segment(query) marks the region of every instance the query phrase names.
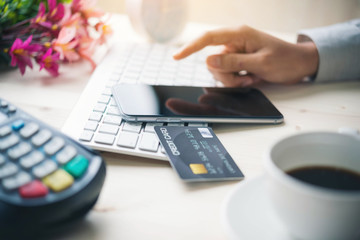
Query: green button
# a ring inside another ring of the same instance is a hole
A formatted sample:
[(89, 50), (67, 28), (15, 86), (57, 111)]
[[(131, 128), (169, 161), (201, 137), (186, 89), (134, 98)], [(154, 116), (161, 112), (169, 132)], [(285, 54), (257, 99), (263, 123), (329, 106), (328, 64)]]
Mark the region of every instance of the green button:
[(80, 155), (77, 156), (65, 165), (64, 169), (69, 173), (75, 178), (78, 178), (82, 176), (86, 170), (89, 164), (89, 162), (84, 156)]

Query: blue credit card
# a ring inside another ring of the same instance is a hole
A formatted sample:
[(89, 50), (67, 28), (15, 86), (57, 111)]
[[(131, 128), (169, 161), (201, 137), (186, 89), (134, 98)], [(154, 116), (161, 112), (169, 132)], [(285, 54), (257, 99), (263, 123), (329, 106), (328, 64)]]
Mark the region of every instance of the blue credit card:
[(211, 128), (207, 127), (187, 127), (165, 126), (156, 126), (155, 131), (168, 156), (172, 166), (179, 175), (182, 180), (191, 182), (192, 181), (210, 181), (233, 180), (240, 180), (244, 178), (243, 174), (219, 140)]

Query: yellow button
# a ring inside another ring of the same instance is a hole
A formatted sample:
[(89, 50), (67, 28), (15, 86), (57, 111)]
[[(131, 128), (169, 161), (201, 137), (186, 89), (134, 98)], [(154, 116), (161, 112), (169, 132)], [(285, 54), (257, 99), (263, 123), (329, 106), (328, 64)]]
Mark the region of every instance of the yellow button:
[(73, 184), (74, 180), (74, 178), (68, 173), (64, 170), (62, 169), (60, 169), (42, 179), (43, 183), (55, 192), (59, 192), (69, 187)]
[(203, 165), (205, 164), (191, 164), (189, 165), (191, 169), (194, 174), (207, 174), (208, 172), (205, 166)]

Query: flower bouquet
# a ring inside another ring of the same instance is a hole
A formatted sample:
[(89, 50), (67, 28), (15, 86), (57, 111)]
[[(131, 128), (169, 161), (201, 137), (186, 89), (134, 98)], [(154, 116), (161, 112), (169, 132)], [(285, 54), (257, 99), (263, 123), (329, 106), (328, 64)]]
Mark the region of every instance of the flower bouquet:
[(0, 65), (5, 65), (14, 67), (18, 67), (22, 75), (25, 73), (26, 67), (32, 68), (34, 62), (40, 66), (40, 70), (44, 69), (54, 76), (58, 76), (59, 62), (71, 62), (83, 59), (88, 60), (94, 69), (96, 65), (91, 58), (96, 46), (105, 43), (108, 36), (112, 33), (111, 29), (106, 23), (109, 18), (101, 11), (95, 8), (96, 0), (0, 0)]

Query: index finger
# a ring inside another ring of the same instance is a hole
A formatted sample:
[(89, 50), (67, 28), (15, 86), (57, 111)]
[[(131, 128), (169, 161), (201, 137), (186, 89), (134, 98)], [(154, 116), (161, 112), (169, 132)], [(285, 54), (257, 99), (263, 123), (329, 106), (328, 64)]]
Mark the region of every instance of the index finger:
[(215, 30), (207, 32), (193, 41), (183, 47), (180, 51), (173, 55), (174, 60), (179, 60), (188, 56), (202, 49), (207, 46), (221, 45), (229, 43), (234, 40), (235, 37), (238, 37), (238, 32), (234, 29), (217, 29), (219, 30)]

